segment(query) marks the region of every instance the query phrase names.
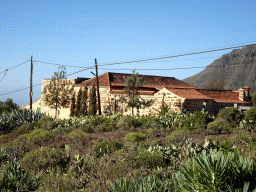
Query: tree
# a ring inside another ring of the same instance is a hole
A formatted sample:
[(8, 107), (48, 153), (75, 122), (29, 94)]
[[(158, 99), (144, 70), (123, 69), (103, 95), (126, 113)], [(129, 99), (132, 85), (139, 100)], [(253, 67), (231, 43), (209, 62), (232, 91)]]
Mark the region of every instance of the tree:
[(71, 106), (70, 111), (70, 115), (72, 118), (75, 114), (75, 99), (76, 101), (75, 97), (75, 93), (73, 93), (73, 95), (71, 99)]
[(220, 79), (212, 79), (210, 80), (204, 84), (204, 88), (208, 89), (217, 90), (224, 90), (224, 89), (226, 82)]
[(252, 102), (254, 107), (256, 107), (256, 80), (255, 83), (255, 88), (252, 98)]
[(96, 115), (97, 111), (97, 107), (96, 94), (96, 90), (95, 85), (93, 85), (91, 91), (90, 90), (89, 101), (89, 115)]
[(62, 66), (59, 66), (58, 71), (59, 72), (54, 72), (54, 75), (53, 75), (51, 80), (50, 81), (47, 85), (46, 84), (43, 91), (44, 95), (44, 98), (46, 103), (50, 108), (55, 109), (55, 118), (57, 118), (57, 113), (58, 109), (63, 108), (61, 107), (65, 108), (69, 107), (70, 101), (70, 97), (74, 91), (72, 83), (66, 79), (66, 71), (65, 73), (66, 68)]
[(87, 114), (87, 100), (88, 98), (87, 93), (88, 89), (87, 84), (83, 89), (82, 93), (81, 106), (80, 113), (82, 116), (86, 116)]
[(9, 112), (14, 109), (18, 109), (19, 106), (15, 103), (14, 103), (12, 99), (8, 98), (7, 99), (5, 102), (1, 102), (0, 100), (0, 114), (5, 111), (8, 111)]
[(125, 78), (124, 77), (125, 82), (124, 84), (125, 88), (123, 89), (125, 93), (125, 95), (121, 96), (120, 100), (122, 103), (126, 103), (126, 109), (128, 108), (132, 108), (132, 115), (134, 115), (134, 108), (140, 109), (143, 105), (144, 106), (146, 107), (151, 106), (154, 101), (154, 100), (145, 101), (140, 95), (139, 92), (139, 90), (144, 83), (144, 81), (142, 77), (140, 77), (138, 73), (135, 73), (135, 70), (133, 70), (131, 75)]
[(81, 115), (80, 113), (81, 111), (80, 112), (81, 107), (82, 93), (82, 89), (80, 88), (78, 92), (77, 100), (76, 103), (75, 112), (75, 116), (77, 116), (77, 117)]

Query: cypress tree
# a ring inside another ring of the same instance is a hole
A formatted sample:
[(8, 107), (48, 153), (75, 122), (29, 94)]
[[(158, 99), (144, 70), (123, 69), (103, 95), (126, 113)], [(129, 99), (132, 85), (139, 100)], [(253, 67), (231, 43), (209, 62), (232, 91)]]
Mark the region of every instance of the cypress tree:
[(255, 82), (255, 88), (252, 98), (253, 107), (256, 107), (256, 80)]
[(77, 117), (81, 115), (80, 110), (81, 112), (80, 108), (81, 110), (81, 106), (82, 94), (82, 89), (80, 88), (78, 93), (76, 105), (75, 110), (75, 116), (77, 116)]
[(71, 104), (70, 113), (70, 117), (73, 117), (75, 112), (75, 93), (74, 93), (71, 99)]
[(91, 91), (90, 90), (89, 101), (89, 115), (96, 115), (97, 110), (96, 103), (96, 90), (95, 85), (93, 85)]
[(83, 90), (82, 93), (81, 107), (80, 112), (81, 115), (86, 116), (87, 114), (87, 100), (88, 98), (87, 93), (88, 89), (87, 85), (86, 85)]

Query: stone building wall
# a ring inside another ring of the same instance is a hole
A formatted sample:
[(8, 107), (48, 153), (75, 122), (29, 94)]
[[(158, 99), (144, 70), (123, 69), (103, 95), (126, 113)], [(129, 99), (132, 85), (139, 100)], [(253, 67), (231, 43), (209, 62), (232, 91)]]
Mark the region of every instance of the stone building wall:
[[(159, 112), (163, 103), (163, 102), (171, 107), (170, 111), (174, 112), (178, 112), (182, 108), (192, 112), (195, 111), (200, 111), (203, 109), (212, 113), (217, 113), (221, 109), (225, 107), (234, 107), (234, 103), (217, 103), (210, 99), (206, 100), (200, 99), (191, 99), (193, 100), (186, 99), (172, 93), (165, 88), (163, 89), (154, 94), (142, 95), (140, 96), (147, 101), (153, 99), (154, 101), (153, 105), (149, 107), (138, 109), (140, 110), (134, 109), (134, 114), (145, 115), (153, 114)], [(110, 93), (112, 89), (108, 86), (100, 86), (100, 90), (101, 110), (102, 114), (110, 115), (116, 113), (120, 113), (124, 115), (131, 115), (132, 113), (131, 108), (126, 111), (124, 110), (126, 106), (117, 100), (124, 94), (114, 94)], [(41, 97), (37, 101), (33, 103), (33, 108), (34, 112), (39, 106), (41, 108), (41, 112), (43, 112), (50, 116), (55, 117), (55, 109), (51, 109), (50, 107), (45, 104), (43, 90), (45, 86), (51, 79), (42, 79), (41, 82), (42, 83), (41, 88)], [(64, 118), (68, 119), (70, 114), (70, 107), (68, 108), (62, 108), (58, 110), (58, 114), (57, 118), (64, 119)], [(245, 104), (237, 103), (236, 107), (250, 106), (250, 104)], [(78, 86), (73, 88), (77, 96), (80, 87)], [(89, 96), (92, 86), (88, 86), (88, 96)], [(74, 84), (75, 84), (75, 79), (68, 79)], [(25, 108), (29, 108), (29, 104), (21, 107)], [(153, 91), (150, 89), (144, 91), (148, 92)], [(89, 98), (88, 100), (88, 107), (89, 105)]]

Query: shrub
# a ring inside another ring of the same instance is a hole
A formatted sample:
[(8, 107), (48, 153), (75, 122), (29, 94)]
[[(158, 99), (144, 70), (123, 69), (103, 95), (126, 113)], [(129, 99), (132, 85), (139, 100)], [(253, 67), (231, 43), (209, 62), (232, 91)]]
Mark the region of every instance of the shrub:
[(210, 115), (206, 112), (199, 112), (197, 111), (195, 112), (189, 117), (187, 119), (184, 123), (184, 126), (190, 130), (201, 128), (205, 129), (207, 126), (209, 122), (213, 121), (213, 120)]
[(117, 141), (112, 141), (104, 140), (102, 141), (97, 143), (97, 144), (94, 150), (95, 150), (96, 155), (98, 158), (104, 156), (104, 154), (110, 153), (108, 154), (112, 153), (117, 150), (121, 149), (123, 146), (123, 144), (122, 144)]
[(75, 139), (78, 138), (85, 139), (86, 137), (86, 133), (81, 130), (77, 129), (67, 134), (66, 135), (67, 138)]
[(190, 134), (191, 134), (187, 129), (183, 128), (184, 129), (178, 129), (174, 131), (173, 131), (166, 137), (165, 141), (166, 143), (170, 142), (174, 143), (178, 143), (184, 140), (184, 136), (185, 138)]
[(53, 121), (55, 120), (51, 117), (49, 116), (46, 116), (42, 117), (42, 118), (38, 120), (38, 123), (39, 125), (46, 121), (49, 122), (49, 121)]
[(95, 128), (93, 126), (86, 124), (81, 127), (82, 131), (86, 132), (87, 133), (91, 133), (95, 131)]
[(21, 161), (21, 165), (26, 171), (37, 172), (42, 170), (46, 170), (47, 168), (51, 166), (53, 167), (57, 165), (64, 167), (66, 166), (69, 160), (69, 158), (65, 149), (60, 148), (40, 147), (42, 148), (37, 148), (33, 149), (25, 154)]
[(207, 127), (207, 129), (211, 132), (215, 132), (220, 133), (222, 131), (222, 127), (220, 122), (216, 121), (212, 122), (210, 122)]
[(117, 123), (117, 128), (123, 130), (129, 130), (132, 126), (133, 128), (133, 125), (132, 120), (130, 116), (125, 116), (121, 117), (119, 121)]
[(40, 182), (41, 179), (39, 177), (33, 176), (21, 170), (19, 163), (16, 160), (10, 161), (6, 164), (4, 164), (2, 168), (3, 168), (4, 172), (3, 173), (2, 172), (3, 176), (0, 181), (0, 187), (1, 191), (26, 191), (32, 191), (37, 190), (41, 183)]
[(50, 131), (46, 131), (42, 129), (36, 129), (31, 132), (27, 134), (21, 135), (20, 138), (26, 138), (28, 142), (33, 142), (33, 143), (41, 145), (41, 143), (48, 141), (49, 141), (54, 138), (53, 137), (52, 133)]
[(245, 119), (250, 125), (255, 126), (256, 126), (256, 107), (254, 107), (250, 109), (245, 113)]
[(226, 150), (228, 150), (232, 149), (232, 148), (234, 145), (234, 141), (230, 140), (232, 139), (226, 139), (228, 140), (224, 140), (221, 144), (221, 148), (222, 148)]
[(225, 123), (230, 125), (233, 126), (238, 125), (240, 121), (242, 116), (241, 115), (237, 108), (229, 107), (231, 108), (225, 108), (221, 109), (219, 113), (217, 115), (216, 121), (221, 122), (219, 123), (225, 124)]
[(137, 142), (145, 140), (147, 136), (145, 135), (147, 134), (139, 133), (131, 133), (127, 134), (124, 138), (124, 140), (128, 141)]

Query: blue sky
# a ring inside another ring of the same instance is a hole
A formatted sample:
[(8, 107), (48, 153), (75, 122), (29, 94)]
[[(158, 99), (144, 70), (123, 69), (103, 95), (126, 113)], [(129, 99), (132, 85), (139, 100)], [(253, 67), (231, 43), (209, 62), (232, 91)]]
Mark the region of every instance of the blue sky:
[[(33, 60), (51, 63), (84, 67), (94, 66), (94, 59), (97, 58), (98, 64), (104, 64), (167, 56), (200, 51), (231, 46), (255, 43), (255, 14), (256, 0), (250, 0), (186, 0), (180, 1), (168, 0), (150, 0), (130, 1), (126, 0), (98, 1), (75, 0), (69, 1), (63, 0), (45, 1), (29, 0), (0, 0), (0, 7), (0, 72), (2, 72), (28, 60), (33, 54)], [(136, 69), (141, 74), (165, 76), (170, 76), (182, 79), (193, 75), (204, 69), (180, 70), (138, 70), (142, 69), (168, 69), (180, 67), (197, 67), (206, 66), (222, 55), (232, 50), (218, 52), (145, 62), (105, 66), (99, 67), (99, 74), (109, 71), (113, 72), (130, 73), (132, 69)], [(5, 73), (0, 74), (0, 95), (19, 89), (29, 87), (30, 62), (26, 63)], [(34, 62), (33, 84), (39, 84), (42, 78), (51, 78), (53, 72), (57, 70), (58, 66)], [(22, 105), (29, 103), (29, 89), (6, 95), (0, 96), (0, 101), (4, 101), (8, 98), (12, 98), (17, 104)], [(83, 77), (92, 77), (91, 70), (87, 70), (68, 77), (70, 78)], [(33, 88), (33, 102), (40, 97), (40, 86)], [(67, 67), (67, 75), (82, 69), (75, 68)]]

